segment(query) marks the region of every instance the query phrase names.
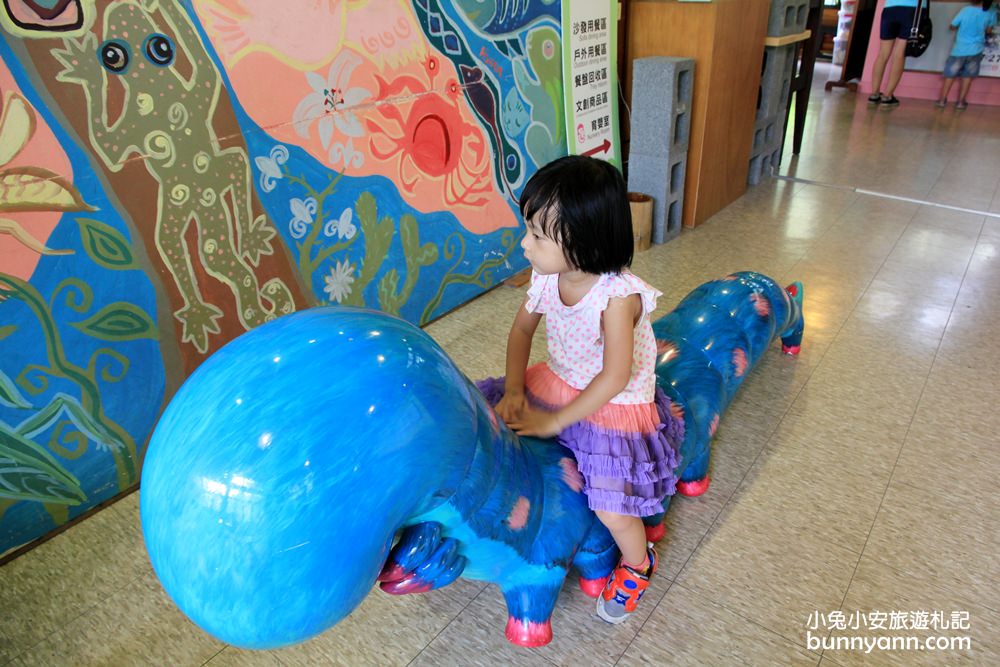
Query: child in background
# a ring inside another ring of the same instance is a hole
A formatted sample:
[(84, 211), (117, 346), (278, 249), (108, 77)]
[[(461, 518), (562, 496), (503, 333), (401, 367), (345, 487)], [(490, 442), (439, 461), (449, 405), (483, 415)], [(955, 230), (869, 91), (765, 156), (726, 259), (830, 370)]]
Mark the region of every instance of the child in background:
[(984, 0), (970, 0), (970, 5), (959, 11), (949, 28), (957, 31), (954, 46), (944, 66), (942, 87), (936, 106), (945, 108), (949, 93), (956, 78), (961, 78), (960, 88), (956, 108), (962, 110), (968, 108), (967, 97), (972, 81), (979, 73), (987, 36), (992, 34), (996, 21), (996, 14), (990, 10), (991, 0), (984, 5)]
[[(609, 163), (590, 157), (566, 156), (544, 166), (528, 182), (519, 201), (527, 230), (521, 245), (532, 268), (531, 286), (517, 313), (508, 338), (505, 381), (487, 380), (479, 384), (499, 415), (517, 434), (554, 437), (574, 452), (590, 507), (610, 532), (623, 556), (597, 600), (597, 616), (610, 623), (622, 622), (633, 612), (659, 562), (647, 540), (642, 517), (662, 512), (662, 500), (676, 490), (677, 453), (684, 426), (670, 412), (670, 401), (655, 384), (656, 345), (649, 317), (661, 293), (627, 271), (633, 257), (633, 233), (625, 183), (619, 171)], [(527, 367), (533, 334), (545, 314), (549, 361)]]

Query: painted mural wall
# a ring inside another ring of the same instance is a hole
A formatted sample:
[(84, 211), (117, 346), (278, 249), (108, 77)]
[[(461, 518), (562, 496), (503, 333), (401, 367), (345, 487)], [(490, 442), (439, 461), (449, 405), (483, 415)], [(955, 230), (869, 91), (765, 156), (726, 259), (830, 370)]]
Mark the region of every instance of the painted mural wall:
[(557, 0), (0, 0), (0, 556), (39, 537), (137, 484), (144, 447), (161, 409), (187, 375), (226, 341), (270, 319), (305, 307), (330, 303), (377, 308), (423, 325), (527, 266), (517, 249), (522, 231), (515, 200), (536, 168), (566, 152)]

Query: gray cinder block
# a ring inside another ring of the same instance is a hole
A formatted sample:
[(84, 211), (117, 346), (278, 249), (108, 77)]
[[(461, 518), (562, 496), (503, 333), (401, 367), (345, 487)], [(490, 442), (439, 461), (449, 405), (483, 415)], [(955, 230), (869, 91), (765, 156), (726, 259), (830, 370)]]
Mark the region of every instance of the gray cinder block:
[(793, 73), (795, 49), (794, 44), (782, 47), (765, 47), (758, 101), (757, 120), (786, 112)]
[(628, 191), (646, 193), (654, 198), (653, 210), (652, 241), (657, 244), (664, 243), (676, 237), (681, 231), (687, 156), (685, 151), (671, 159), (661, 156), (640, 154), (633, 149), (629, 156), (628, 169)]
[(806, 28), (809, 9), (809, 0), (772, 0), (768, 26), (767, 35), (773, 37), (781, 37), (789, 35), (802, 33)]
[(632, 102), (630, 144), (641, 148), (643, 155), (671, 157), (680, 152), (686, 152), (690, 139), (691, 103), (693, 92), (694, 60), (685, 58), (665, 57), (652, 57), (633, 60)]

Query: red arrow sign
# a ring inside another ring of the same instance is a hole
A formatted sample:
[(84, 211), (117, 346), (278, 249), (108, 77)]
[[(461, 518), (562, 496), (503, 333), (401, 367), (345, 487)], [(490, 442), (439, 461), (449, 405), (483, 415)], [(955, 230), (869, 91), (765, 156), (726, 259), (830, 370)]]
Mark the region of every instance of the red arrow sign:
[(581, 154), (585, 156), (590, 156), (594, 155), (598, 153), (607, 153), (611, 147), (611, 143), (606, 137), (602, 144), (596, 147), (586, 151)]

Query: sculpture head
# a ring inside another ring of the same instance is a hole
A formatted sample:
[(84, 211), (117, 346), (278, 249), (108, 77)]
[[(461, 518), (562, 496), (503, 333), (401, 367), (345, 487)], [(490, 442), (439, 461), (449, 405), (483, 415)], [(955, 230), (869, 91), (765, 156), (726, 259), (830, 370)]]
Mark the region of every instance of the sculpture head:
[(187, 380), (169, 404), (151, 439), (142, 474), (141, 519), (150, 559), (166, 591), (190, 618), (223, 641), (245, 648), (265, 648), (295, 643), (323, 631), (351, 612), (372, 588), (397, 529), (410, 517), (423, 512), (447, 498), (463, 476), (475, 451), (480, 396), (432, 339), (414, 326), (385, 314), (343, 307), (326, 307), (297, 312), (247, 332), (211, 356)]

